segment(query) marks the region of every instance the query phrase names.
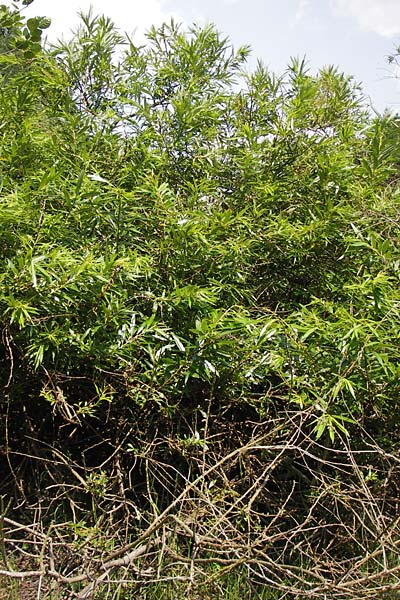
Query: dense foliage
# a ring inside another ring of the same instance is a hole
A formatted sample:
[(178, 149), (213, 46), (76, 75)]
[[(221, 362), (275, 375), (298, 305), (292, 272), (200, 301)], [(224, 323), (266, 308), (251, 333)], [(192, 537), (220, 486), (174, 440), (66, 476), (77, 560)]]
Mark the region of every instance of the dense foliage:
[[(279, 593), (320, 597), (371, 597), (399, 587), (399, 542), (397, 523), (399, 424), (399, 249), (398, 120), (393, 115), (371, 116), (354, 81), (330, 66), (313, 75), (303, 61), (293, 60), (282, 77), (275, 76), (260, 62), (252, 73), (245, 70), (249, 48), (234, 50), (213, 26), (194, 26), (187, 32), (173, 22), (151, 30), (145, 47), (120, 34), (106, 17), (84, 16), (73, 39), (42, 49), (41, 32), (50, 24), (44, 17), (24, 21), (20, 9), (0, 7), (0, 239), (2, 254), (0, 281), (2, 420), (3, 451), (0, 463), (7, 509), (25, 524), (40, 517), (41, 532), (53, 522), (68, 524), (59, 539), (67, 547), (90, 548), (84, 558), (95, 575), (98, 552), (106, 565), (162, 530), (174, 549), (154, 559), (158, 538), (148, 542), (151, 551), (145, 567), (159, 574), (188, 561), (190, 590), (205, 577), (201, 561), (220, 566), (221, 574), (246, 566), (252, 586), (272, 584)], [(76, 560), (60, 552), (45, 571), (77, 591)], [(209, 541), (217, 531), (223, 550)], [(94, 591), (90, 585), (80, 592), (83, 599)], [(218, 578), (214, 571), (209, 577), (209, 590)], [(3, 542), (3, 561), (10, 570)]]

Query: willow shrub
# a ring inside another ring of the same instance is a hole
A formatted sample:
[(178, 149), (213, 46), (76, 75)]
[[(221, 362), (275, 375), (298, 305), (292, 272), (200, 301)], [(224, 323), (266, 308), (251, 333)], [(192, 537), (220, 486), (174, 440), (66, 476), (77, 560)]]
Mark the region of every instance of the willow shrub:
[[(330, 66), (313, 75), (304, 62), (293, 60), (282, 77), (274, 75), (260, 62), (252, 72), (246, 71), (247, 47), (235, 51), (213, 26), (194, 26), (187, 32), (173, 22), (150, 30), (147, 45), (139, 47), (103, 17), (83, 16), (79, 30), (68, 42), (38, 50), (40, 18), (25, 29), (20, 13), (2, 7), (0, 37), (0, 165), (1, 175), (0, 236), (3, 258), (0, 270), (0, 316), (3, 335), (2, 382), (6, 391), (9, 439), (33, 435), (66, 449), (74, 438), (82, 450), (86, 424), (108, 422), (113, 443), (118, 443), (122, 424), (137, 419), (143, 440), (125, 438), (136, 447), (164, 428), (166, 436), (180, 435), (205, 399), (213, 397), (215, 419), (234, 418), (262, 420), (273, 404), (277, 418), (286, 411), (313, 411), (311, 436), (335, 445), (337, 436), (348, 436), (357, 446), (360, 424), (388, 448), (397, 443), (398, 419), (395, 412), (399, 393), (399, 267), (398, 120), (391, 116), (370, 116), (354, 81)], [(29, 413), (29, 426), (19, 429), (21, 415)]]

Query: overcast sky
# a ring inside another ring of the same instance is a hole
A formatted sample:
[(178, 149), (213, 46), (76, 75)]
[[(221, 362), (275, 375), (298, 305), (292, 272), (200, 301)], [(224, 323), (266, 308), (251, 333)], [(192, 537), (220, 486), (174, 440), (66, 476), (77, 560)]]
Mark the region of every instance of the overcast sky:
[(363, 84), (364, 92), (376, 109), (382, 111), (386, 107), (400, 112), (400, 81), (394, 79), (386, 58), (400, 42), (400, 0), (60, 0), (36, 0), (25, 12), (30, 16), (35, 15), (48, 16), (53, 19), (48, 38), (54, 39), (67, 33), (78, 24), (77, 12), (82, 9), (85, 13), (92, 4), (95, 13), (109, 15), (122, 30), (131, 33), (135, 30), (138, 42), (151, 24), (158, 24), (172, 16), (177, 20), (189, 24), (193, 22), (213, 22), (224, 35), (229, 37), (234, 45), (251, 44), (254, 58), (260, 58), (273, 70), (281, 74), (291, 56), (306, 56), (313, 71), (326, 64), (334, 64)]

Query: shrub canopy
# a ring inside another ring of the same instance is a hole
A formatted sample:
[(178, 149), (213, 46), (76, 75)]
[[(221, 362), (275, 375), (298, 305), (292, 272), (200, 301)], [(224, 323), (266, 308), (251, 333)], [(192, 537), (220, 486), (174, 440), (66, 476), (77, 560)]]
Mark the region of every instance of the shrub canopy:
[[(398, 118), (370, 114), (354, 81), (330, 66), (313, 75), (304, 61), (292, 60), (283, 76), (273, 75), (261, 61), (251, 73), (246, 68), (249, 47), (235, 49), (212, 25), (185, 30), (174, 22), (150, 29), (145, 47), (120, 34), (108, 18), (82, 14), (80, 27), (69, 41), (41, 48), (41, 32), (50, 24), (43, 16), (25, 21), (18, 9), (0, 8), (0, 242), (2, 250), (0, 301), (3, 400), (4, 472), (8, 474), (7, 494), (16, 502), (22, 492), (27, 513), (45, 497), (50, 515), (56, 500), (63, 506), (61, 520), (83, 519), (92, 525), (125, 495), (125, 510), (138, 512), (138, 531), (152, 526), (154, 515), (182, 508), (179, 494), (195, 494), (199, 476), (209, 502), (215, 507), (221, 499), (239, 511), (229, 524), (260, 541), (260, 532), (279, 521), (281, 537), (312, 513), (316, 491), (338, 486), (376, 485), (371, 497), (377, 502), (390, 469), (380, 462), (398, 447), (399, 343), (399, 253)], [(378, 537), (369, 536), (366, 519), (330, 557), (375, 552)], [(336, 519), (349, 528), (346, 500), (339, 507), (320, 501), (319, 523), (328, 510), (335, 516), (326, 531), (337, 536)], [(261, 569), (251, 575), (262, 582), (281, 579), (279, 558), (289, 560), (278, 535), (275, 576)], [(302, 530), (295, 535), (309, 543), (308, 564), (316, 559), (317, 542)], [(342, 452), (354, 458), (352, 451), (366, 452), (347, 462), (343, 472), (336, 460)], [(233, 450), (238, 461), (222, 474), (218, 470)], [(281, 523), (278, 506), (287, 501), (291, 517)], [(266, 464), (270, 466), (271, 486), (259, 479)], [(34, 475), (44, 460), (51, 464), (39, 478)], [(392, 519), (388, 494), (382, 519)], [(135, 455), (135, 483), (127, 466)], [(257, 481), (257, 500), (246, 504)], [(213, 517), (205, 511), (204, 522), (212, 530)], [(238, 522), (245, 504), (249, 521)], [(75, 482), (73, 491), (65, 487), (69, 477)], [(278, 461), (280, 444), (288, 449)], [(25, 491), (15, 483), (26, 478)]]

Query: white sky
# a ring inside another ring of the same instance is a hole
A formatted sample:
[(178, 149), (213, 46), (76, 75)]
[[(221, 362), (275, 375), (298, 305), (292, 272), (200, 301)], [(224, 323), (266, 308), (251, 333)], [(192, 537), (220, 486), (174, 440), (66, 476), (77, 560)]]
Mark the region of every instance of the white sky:
[(143, 41), (143, 33), (153, 24), (158, 24), (172, 16), (178, 21), (189, 23), (210, 21), (215, 23), (220, 31), (231, 39), (234, 45), (251, 44), (255, 58), (260, 58), (274, 71), (281, 73), (291, 56), (306, 56), (312, 70), (328, 64), (334, 64), (363, 84), (364, 91), (378, 111), (387, 107), (400, 112), (400, 81), (394, 80), (386, 58), (400, 42), (400, 0), (62, 0), (35, 0), (25, 13), (30, 16), (35, 15), (52, 17), (52, 25), (49, 31), (49, 38), (68, 37), (68, 32), (78, 24), (77, 11), (87, 12), (91, 4), (95, 13), (110, 16), (121, 29), (130, 33), (136, 30), (136, 41)]

